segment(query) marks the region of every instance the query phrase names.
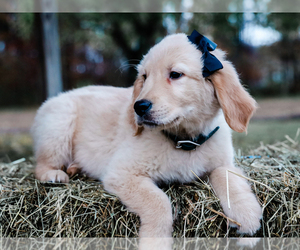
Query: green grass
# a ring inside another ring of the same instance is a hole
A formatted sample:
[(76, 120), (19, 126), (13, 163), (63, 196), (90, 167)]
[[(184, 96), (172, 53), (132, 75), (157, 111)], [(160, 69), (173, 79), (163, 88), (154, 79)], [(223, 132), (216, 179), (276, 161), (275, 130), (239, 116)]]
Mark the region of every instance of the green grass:
[(24, 157), (28, 159), (29, 157), (33, 155), (33, 142), (31, 137), (29, 133), (18, 133), (14, 134), (0, 134), (0, 162), (8, 162), (16, 160)]
[(261, 141), (265, 144), (271, 144), (276, 142), (285, 140), (285, 134), (292, 138), (294, 138), (298, 129), (300, 126), (300, 119), (296, 119), (294, 120), (281, 120), (283, 121), (278, 120), (256, 121), (251, 121), (248, 128), (248, 134), (242, 133), (233, 132), (233, 141), (235, 149), (242, 149), (243, 152), (247, 152), (249, 149), (253, 149), (259, 146)]
[[(298, 128), (300, 128), (300, 119), (298, 120), (292, 120), (280, 121), (276, 120), (262, 121), (251, 121), (248, 130), (248, 134), (242, 133), (233, 132), (233, 140), (234, 146), (236, 150), (241, 149), (243, 153), (248, 154), (249, 149), (257, 148), (260, 144), (261, 140), (265, 144), (271, 144), (276, 142), (285, 140), (285, 135), (287, 135), (294, 139)], [(32, 139), (28, 133), (19, 133), (17, 134), (0, 134), (0, 160), (7, 162), (16, 160), (23, 157), (27, 158), (33, 155), (32, 148)]]

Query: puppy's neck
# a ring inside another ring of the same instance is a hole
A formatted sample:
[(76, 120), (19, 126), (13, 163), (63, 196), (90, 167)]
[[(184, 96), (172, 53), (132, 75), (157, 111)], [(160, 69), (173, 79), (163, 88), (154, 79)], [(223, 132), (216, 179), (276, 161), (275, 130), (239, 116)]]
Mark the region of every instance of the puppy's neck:
[(171, 134), (181, 139), (191, 139), (196, 137), (200, 134), (204, 132), (204, 131), (207, 126), (207, 124), (201, 124), (197, 126), (193, 126), (192, 124), (186, 124), (186, 126), (181, 126), (170, 128), (163, 130), (163, 133), (166, 134)]
[(187, 132), (186, 129), (182, 128), (183, 129), (171, 128), (169, 129), (168, 129), (161, 131), (165, 134), (171, 134), (179, 138), (183, 139), (187, 139), (194, 138), (196, 135), (193, 133)]

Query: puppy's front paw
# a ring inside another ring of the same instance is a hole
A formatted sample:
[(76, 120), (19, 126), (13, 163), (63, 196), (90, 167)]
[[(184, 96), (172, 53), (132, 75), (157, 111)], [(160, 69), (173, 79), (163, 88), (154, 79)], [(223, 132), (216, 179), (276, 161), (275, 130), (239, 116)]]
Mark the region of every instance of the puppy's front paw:
[[(251, 194), (251, 197), (247, 197), (247, 199), (241, 199), (238, 201), (231, 204), (231, 209), (225, 206), (224, 210), (228, 217), (229, 217), (235, 220), (241, 224), (241, 225), (238, 229), (237, 233), (244, 234), (253, 235), (256, 231), (260, 229), (261, 225), (260, 221), (262, 217), (262, 209), (258, 202), (253, 194)], [(237, 225), (233, 223), (229, 223), (231, 227), (237, 227)]]
[(64, 171), (60, 170), (50, 170), (46, 172), (41, 176), (40, 181), (45, 182), (49, 182), (58, 183), (56, 182), (63, 183), (67, 183), (69, 182), (69, 178), (67, 174)]
[(257, 202), (257, 207), (256, 205), (255, 209), (253, 205), (251, 210), (250, 208), (249, 211), (245, 212), (247, 213), (240, 221), (241, 225), (237, 231), (238, 233), (243, 234), (253, 235), (254, 234), (260, 229), (261, 225), (262, 211), (261, 207), (260, 207)]
[[(241, 225), (238, 229), (238, 233), (252, 235), (261, 227), (260, 220), (262, 217), (262, 209), (246, 180), (240, 177), (239, 175), (243, 176), (243, 172), (239, 169), (231, 166), (232, 167), (221, 167), (217, 168), (212, 172), (210, 176), (210, 180), (215, 191), (220, 200), (220, 202), (226, 215), (230, 218), (241, 224)], [(237, 224), (230, 223), (230, 226), (237, 227)], [(230, 169), (232, 173), (226, 173)], [(231, 205), (229, 207), (228, 201)]]

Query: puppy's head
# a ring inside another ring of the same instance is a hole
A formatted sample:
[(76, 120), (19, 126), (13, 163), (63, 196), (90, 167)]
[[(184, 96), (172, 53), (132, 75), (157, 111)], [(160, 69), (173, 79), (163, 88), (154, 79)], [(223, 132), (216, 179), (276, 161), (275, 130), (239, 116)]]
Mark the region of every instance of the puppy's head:
[(132, 109), (134, 110), (134, 117), (133, 124), (137, 130), (137, 134), (141, 133), (144, 127), (150, 127), (167, 130), (183, 130), (192, 136), (198, 134), (200, 129), (217, 114), (218, 110), (222, 108), (227, 122), (232, 129), (239, 132), (246, 131), (248, 123), (255, 109), (255, 102), (240, 84), (236, 71), (230, 63), (224, 60), (224, 53), (218, 49), (213, 54), (223, 63), (223, 69), (219, 70), (208, 77), (204, 78), (202, 74), (203, 65), (202, 54), (193, 43), (189, 41), (188, 37), (184, 34), (176, 34), (168, 36), (150, 50), (138, 66), (138, 74), (134, 85)]

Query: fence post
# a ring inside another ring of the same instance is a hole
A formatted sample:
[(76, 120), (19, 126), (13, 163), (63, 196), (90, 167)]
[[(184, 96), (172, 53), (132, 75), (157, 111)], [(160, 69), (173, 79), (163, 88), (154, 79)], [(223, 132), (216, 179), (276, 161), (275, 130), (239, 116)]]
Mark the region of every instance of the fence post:
[(62, 92), (63, 88), (62, 76), (61, 71), (61, 59), (59, 38), (58, 27), (58, 22), (57, 15), (53, 12), (57, 9), (55, 4), (56, 4), (54, 0), (42, 0), (42, 9), (43, 13), (41, 13), (42, 22), (43, 30), (43, 43), (45, 59), (45, 64), (47, 92), (47, 96), (48, 98), (56, 95), (61, 92)]

